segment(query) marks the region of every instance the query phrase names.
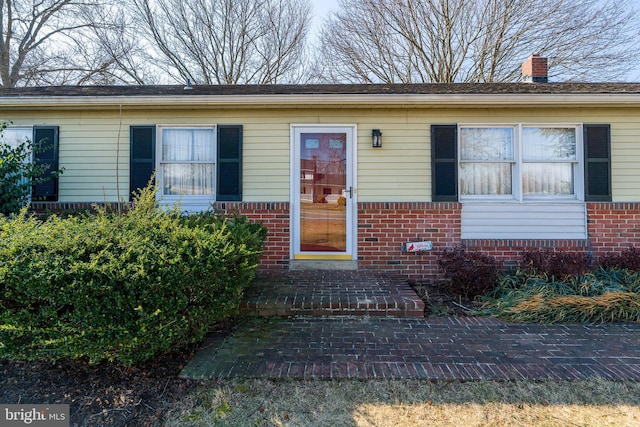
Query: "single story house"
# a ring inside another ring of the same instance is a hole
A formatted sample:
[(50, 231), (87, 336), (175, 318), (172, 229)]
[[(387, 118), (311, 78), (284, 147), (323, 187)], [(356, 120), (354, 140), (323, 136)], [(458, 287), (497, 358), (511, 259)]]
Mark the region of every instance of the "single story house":
[(353, 85), (31, 87), (0, 90), (0, 119), (11, 121), (4, 138), (46, 139), (52, 144), (40, 160), (65, 169), (62, 177), (34, 189), (32, 204), (35, 209), (71, 209), (128, 199), (132, 191), (145, 185), (155, 170), (162, 203), (180, 202), (185, 211), (212, 208), (225, 213), (239, 213), (270, 228), (260, 268), (277, 269), (326, 264), (333, 268), (390, 269), (409, 277), (426, 279), (438, 275), (438, 253), (459, 246), (491, 254), (507, 265), (520, 259), (521, 250), (543, 248), (589, 252), (596, 257), (637, 245), (640, 241), (640, 83), (547, 83), (544, 59), (534, 54), (524, 65), (526, 83)]

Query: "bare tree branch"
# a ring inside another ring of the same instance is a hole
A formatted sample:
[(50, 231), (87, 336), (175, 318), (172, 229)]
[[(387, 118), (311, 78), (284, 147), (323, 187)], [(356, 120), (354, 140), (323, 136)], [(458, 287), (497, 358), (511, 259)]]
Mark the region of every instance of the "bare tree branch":
[(300, 70), (304, 67), (307, 38), (311, 12), (309, 0), (192, 0), (188, 2), (177, 0), (131, 0), (138, 20), (144, 24), (144, 38), (153, 51), (151, 60), (165, 75), (164, 80), (184, 82), (188, 79), (195, 83), (210, 84), (269, 84), (281, 82), (296, 82), (300, 77)]
[(583, 0), (577, 4), (572, 0), (346, 0), (340, 0), (340, 9), (326, 20), (315, 52), (310, 52), (307, 45), (311, 11), (309, 0), (0, 0), (0, 85), (4, 87), (51, 84), (142, 84), (192, 81), (205, 84), (256, 84), (324, 82), (385, 83), (519, 81), (521, 62), (533, 52), (549, 58), (550, 78), (559, 81), (617, 81), (637, 64), (640, 48), (640, 18), (629, 0)]
[(88, 68), (79, 66), (72, 50), (65, 50), (73, 45), (68, 41), (85, 30), (94, 26), (93, 22), (85, 20), (87, 10), (100, 6), (95, 0), (43, 0), (34, 2), (17, 0), (0, 0), (0, 28), (2, 35), (0, 42), (0, 82), (2, 87), (10, 87), (29, 84), (39, 84), (45, 82), (59, 82), (56, 76), (73, 74), (78, 78), (84, 78)]
[(323, 78), (328, 81), (383, 83), (519, 81), (521, 62), (531, 54), (538, 53), (549, 58), (550, 77), (559, 80), (617, 80), (636, 64), (640, 46), (636, 41), (640, 35), (640, 17), (628, 0), (583, 0), (579, 4), (571, 0), (400, 0), (340, 0), (340, 8), (325, 24), (321, 36), (322, 56), (325, 60)]

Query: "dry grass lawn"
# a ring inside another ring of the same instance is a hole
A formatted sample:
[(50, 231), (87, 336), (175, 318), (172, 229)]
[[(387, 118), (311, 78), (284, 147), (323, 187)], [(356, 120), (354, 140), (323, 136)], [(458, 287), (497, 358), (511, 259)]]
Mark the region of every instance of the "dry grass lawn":
[(413, 380), (373, 381), (293, 381), (239, 380), (206, 383), (201, 390), (185, 398), (169, 414), (165, 426), (351, 426), (355, 427), (374, 426), (578, 426), (640, 426), (640, 383), (597, 380), (574, 382), (488, 382), (433, 382)]

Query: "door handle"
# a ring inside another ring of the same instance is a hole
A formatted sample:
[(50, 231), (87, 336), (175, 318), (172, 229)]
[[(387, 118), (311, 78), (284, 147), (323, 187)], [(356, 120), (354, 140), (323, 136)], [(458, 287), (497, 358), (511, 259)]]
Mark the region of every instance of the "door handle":
[(348, 191), (349, 193), (349, 197), (350, 199), (353, 198), (353, 188), (354, 187), (350, 186)]

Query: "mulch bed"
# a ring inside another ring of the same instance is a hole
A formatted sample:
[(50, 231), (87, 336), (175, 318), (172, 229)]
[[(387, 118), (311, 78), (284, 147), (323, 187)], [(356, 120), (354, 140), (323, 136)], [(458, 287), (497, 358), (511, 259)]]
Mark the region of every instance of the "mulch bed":
[(479, 309), (481, 304), (478, 300), (472, 300), (460, 297), (451, 293), (448, 283), (444, 281), (426, 284), (422, 284), (414, 282), (409, 282), (412, 287), (425, 303), (425, 316), (468, 316), (473, 314), (472, 312)]
[(131, 368), (127, 368), (110, 363), (90, 364), (82, 360), (46, 363), (42, 362), (23, 362), (0, 359), (0, 403), (11, 404), (21, 403), (30, 404), (70, 404), (71, 426), (154, 426), (159, 424), (171, 404), (190, 391), (195, 389), (202, 383), (178, 378), (178, 374), (192, 354), (189, 350), (183, 353), (172, 353), (158, 357), (154, 361)]

